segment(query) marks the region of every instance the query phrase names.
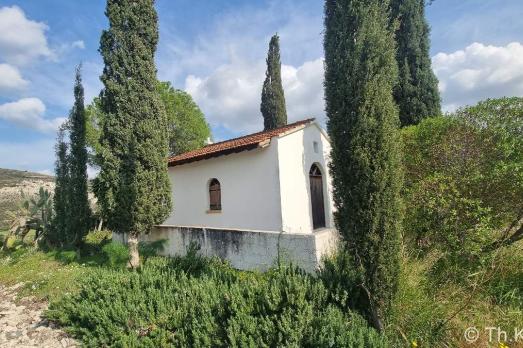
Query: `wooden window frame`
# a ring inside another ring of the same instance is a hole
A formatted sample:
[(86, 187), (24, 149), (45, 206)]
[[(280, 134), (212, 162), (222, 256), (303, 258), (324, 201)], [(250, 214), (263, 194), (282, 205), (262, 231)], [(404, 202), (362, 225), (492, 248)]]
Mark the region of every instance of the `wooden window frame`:
[(222, 208), (221, 199), (221, 184), (219, 180), (215, 178), (212, 178), (209, 182), (208, 191), (209, 189), (209, 208), (208, 213), (214, 213), (221, 212)]

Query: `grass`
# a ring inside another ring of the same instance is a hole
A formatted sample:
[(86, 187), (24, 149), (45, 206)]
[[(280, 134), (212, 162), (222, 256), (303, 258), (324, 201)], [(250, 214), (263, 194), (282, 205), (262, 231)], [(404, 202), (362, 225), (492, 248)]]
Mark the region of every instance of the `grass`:
[[(439, 257), (439, 254), (430, 254), (422, 258), (414, 258), (404, 254), (398, 296), (391, 315), (392, 321), (388, 335), (394, 346), (400, 346), (416, 340), (418, 347), (467, 347), (472, 346), (489, 347), (498, 342), (489, 342), (485, 334), (473, 346), (464, 341), (464, 331), (471, 326), (481, 330), (488, 327), (499, 327), (508, 332), (513, 332), (523, 324), (523, 251), (521, 245), (514, 245), (501, 251), (493, 263), (494, 268), (485, 267), (485, 275), (483, 281), (475, 283), (469, 280), (451, 279), (435, 279), (431, 274), (431, 268)], [(509, 346), (510, 348), (523, 347), (523, 341)]]
[(9, 254), (0, 255), (0, 283), (3, 285), (12, 286), (21, 283), (23, 284), (18, 294), (20, 297), (29, 296), (34, 296), (39, 299), (55, 300), (67, 293), (74, 292), (77, 288), (77, 280), (89, 272), (89, 267), (84, 264), (73, 262), (68, 263), (60, 260), (56, 252), (46, 253), (23, 247)]
[[(23, 283), (19, 290), (18, 297), (32, 296), (42, 300), (56, 300), (68, 293), (75, 292), (78, 287), (78, 281), (90, 272), (104, 263), (104, 259), (102, 253), (81, 257), (74, 251), (44, 251), (35, 249), (33, 245), (34, 231), (30, 231), (24, 241), (16, 241), (12, 248), (0, 253), (0, 284), (7, 286), (12, 286)], [(8, 232), (0, 231), (0, 242)]]

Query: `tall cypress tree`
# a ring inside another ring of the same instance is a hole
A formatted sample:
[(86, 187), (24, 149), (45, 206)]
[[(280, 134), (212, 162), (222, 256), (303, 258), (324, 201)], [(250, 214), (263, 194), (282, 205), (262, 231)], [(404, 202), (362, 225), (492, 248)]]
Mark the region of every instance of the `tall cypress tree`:
[(153, 0), (107, 0), (106, 15), (109, 20), (109, 29), (102, 32), (100, 49), (105, 65), (101, 79), (104, 85), (101, 95), (101, 108), (105, 116), (102, 129), (100, 158), (101, 168), (96, 185), (96, 194), (99, 199), (102, 213), (109, 227), (119, 233), (127, 233), (131, 256), (130, 266), (134, 268), (139, 267), (138, 236), (149, 231), (153, 225), (163, 222), (171, 210), (170, 185), (167, 174), (167, 164), (168, 142), (165, 112), (156, 89), (157, 80), (154, 56), (158, 41), (158, 21)]
[(70, 196), (70, 180), (69, 163), (68, 146), (64, 139), (64, 135), (67, 129), (67, 123), (63, 123), (58, 132), (57, 142), (55, 146), (56, 155), (55, 170), (55, 185), (53, 199), (54, 216), (52, 222), (52, 227), (50, 231), (44, 238), (49, 245), (58, 246), (62, 247), (66, 245), (67, 235), (69, 230), (70, 212), (69, 208)]
[(75, 101), (69, 117), (70, 139), (70, 158), (69, 162), (70, 178), (69, 182), (70, 188), (70, 199), (69, 206), (70, 214), (69, 229), (69, 244), (74, 245), (78, 245), (89, 230), (91, 214), (88, 197), (88, 188), (87, 165), (88, 157), (86, 145), (86, 113), (84, 105), (84, 91), (81, 78), (81, 66), (77, 66), (75, 78), (74, 93)]
[(287, 117), (284, 93), (281, 78), (281, 67), (279, 41), (279, 37), (276, 33), (271, 39), (269, 45), (269, 49), (267, 59), (267, 66), (266, 77), (263, 85), (260, 108), (264, 119), (264, 130), (268, 130), (283, 126), (287, 124)]
[(402, 173), (400, 161), (398, 111), (391, 91), (397, 78), (394, 35), (389, 25), (388, 0), (325, 0), (325, 35), (324, 39), (325, 61), (325, 90), (327, 123), (332, 145), (331, 160), (331, 171), (333, 179), (334, 199), (337, 210), (335, 217), (337, 227), (342, 235), (344, 250), (351, 259), (351, 269), (360, 270), (361, 280), (351, 295), (354, 299), (353, 305), (365, 314), (373, 326), (381, 331), (386, 313), (396, 292), (399, 269), (399, 235), (401, 223), (400, 190), (402, 183)]
[(400, 119), (402, 126), (417, 124), (424, 118), (436, 116), (441, 113), (440, 98), (438, 87), (438, 81), (431, 67), (430, 51), (429, 27), (425, 17), (425, 0), (391, 0), (392, 19), (397, 20), (399, 24), (396, 31), (397, 51), (397, 59), (399, 70), (399, 79), (394, 89), (394, 96), (400, 110)]

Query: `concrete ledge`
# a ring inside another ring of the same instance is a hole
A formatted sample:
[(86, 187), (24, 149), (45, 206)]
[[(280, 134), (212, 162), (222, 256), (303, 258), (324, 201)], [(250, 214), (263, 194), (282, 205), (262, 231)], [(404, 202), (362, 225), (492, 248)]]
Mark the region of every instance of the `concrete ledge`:
[[(165, 256), (184, 256), (190, 244), (195, 243), (201, 246), (200, 253), (208, 257), (216, 256), (229, 261), (234, 268), (245, 270), (258, 270), (265, 271), (279, 261), (296, 264), (308, 272), (314, 272), (319, 266), (323, 256), (332, 252), (336, 246), (338, 239), (338, 232), (333, 229), (325, 229), (306, 234), (288, 233), (281, 233), (269, 231), (258, 231), (194, 227), (156, 226), (149, 235), (144, 235), (140, 240), (150, 242), (160, 240), (166, 240), (164, 250), (161, 254)], [(121, 235), (115, 235), (112, 239), (122, 242), (126, 242), (127, 238)]]

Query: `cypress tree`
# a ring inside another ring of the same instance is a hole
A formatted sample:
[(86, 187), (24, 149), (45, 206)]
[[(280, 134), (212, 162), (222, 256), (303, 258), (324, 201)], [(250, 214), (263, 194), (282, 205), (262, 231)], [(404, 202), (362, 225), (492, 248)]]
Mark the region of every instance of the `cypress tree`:
[(284, 92), (281, 79), (281, 67), (279, 41), (279, 36), (276, 34), (270, 39), (268, 55), (266, 60), (267, 64), (266, 78), (263, 85), (260, 108), (264, 119), (264, 130), (268, 130), (283, 126), (287, 124), (287, 118)]
[(423, 119), (441, 114), (440, 97), (438, 89), (438, 81), (431, 67), (430, 51), (429, 27), (425, 17), (425, 0), (392, 0), (391, 5), (392, 19), (398, 21), (396, 33), (397, 49), (397, 59), (400, 77), (394, 89), (394, 96), (400, 112), (400, 119), (402, 126), (417, 124)]
[(101, 168), (96, 185), (96, 193), (100, 203), (102, 214), (108, 225), (114, 232), (127, 234), (131, 257), (129, 265), (134, 268), (139, 267), (138, 236), (149, 231), (153, 225), (163, 222), (171, 210), (170, 185), (167, 174), (167, 164), (168, 142), (165, 112), (156, 89), (157, 80), (154, 56), (158, 41), (158, 22), (153, 0), (107, 0), (106, 15), (109, 20), (109, 29), (102, 32), (100, 49), (105, 65), (101, 79), (105, 87), (100, 94), (102, 112), (106, 115), (102, 126), (101, 143), (101, 150), (98, 155)]
[(70, 137), (70, 157), (69, 162), (70, 178), (69, 182), (70, 196), (69, 208), (70, 212), (69, 230), (68, 237), (70, 245), (78, 245), (89, 230), (91, 214), (88, 197), (88, 188), (87, 165), (88, 157), (86, 145), (86, 113), (84, 105), (84, 91), (81, 78), (81, 65), (76, 70), (74, 90), (75, 101), (69, 117)]
[(352, 270), (358, 270), (361, 278), (351, 295), (354, 307), (365, 315), (373, 326), (379, 330), (383, 330), (383, 322), (396, 291), (399, 268), (399, 235), (401, 223), (400, 194), (402, 183), (398, 111), (394, 101), (392, 90), (397, 77), (394, 35), (389, 25), (388, 0), (325, 0), (325, 35), (324, 39), (325, 61), (325, 89), (327, 124), (332, 146), (330, 170), (333, 178), (334, 200), (337, 210), (335, 217), (337, 227), (343, 237), (343, 251), (350, 257)]
[(50, 245), (63, 247), (66, 243), (66, 237), (69, 230), (69, 223), (70, 219), (69, 210), (69, 186), (70, 179), (69, 170), (69, 163), (68, 146), (64, 139), (64, 135), (67, 129), (67, 123), (64, 123), (58, 131), (57, 142), (55, 146), (56, 155), (55, 170), (55, 185), (53, 199), (54, 216), (52, 222), (52, 227), (48, 235), (44, 237), (48, 244)]

